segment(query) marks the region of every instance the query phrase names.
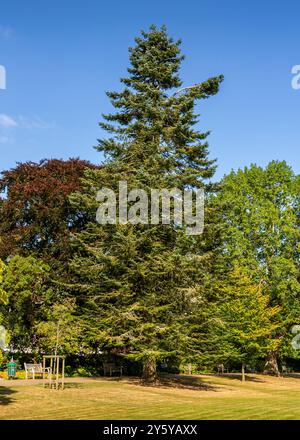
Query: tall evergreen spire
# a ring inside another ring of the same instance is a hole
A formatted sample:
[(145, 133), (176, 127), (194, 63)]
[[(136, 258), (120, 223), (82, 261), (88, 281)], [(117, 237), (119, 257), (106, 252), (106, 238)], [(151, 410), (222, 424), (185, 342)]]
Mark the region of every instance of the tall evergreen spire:
[[(156, 362), (161, 359), (179, 354), (184, 348), (187, 335), (186, 313), (191, 303), (191, 296), (199, 294), (197, 286), (204, 271), (203, 263), (207, 258), (200, 236), (190, 237), (186, 235), (183, 228), (178, 230), (174, 225), (129, 224), (103, 225), (92, 223), (78, 237), (78, 252), (71, 265), (78, 275), (76, 290), (80, 304), (85, 311), (88, 328), (87, 337), (92, 346), (108, 351), (116, 350), (143, 363), (144, 375), (148, 380), (155, 377)], [(101, 170), (87, 170), (85, 194), (73, 196), (73, 202), (83, 211), (97, 209), (95, 198), (96, 192), (101, 187), (107, 187), (118, 192), (119, 181), (128, 182), (128, 189), (137, 188), (148, 191), (152, 188), (173, 188), (204, 187), (205, 181), (213, 175), (215, 164), (208, 157), (206, 134), (196, 130), (195, 104), (197, 100), (209, 97), (217, 92), (223, 77), (212, 78), (194, 87), (176, 93), (182, 84), (178, 74), (182, 58), (179, 47), (180, 41), (175, 42), (168, 36), (165, 28), (158, 29), (152, 26), (148, 32), (143, 32), (136, 40), (136, 46), (130, 49), (130, 65), (128, 77), (121, 80), (125, 87), (121, 92), (107, 93), (115, 109), (115, 113), (104, 116), (106, 122), (99, 125), (110, 133), (110, 138), (99, 141), (98, 150), (105, 153), (106, 160)]]
[(211, 178), (215, 170), (215, 162), (208, 158), (207, 132), (200, 132), (195, 127), (197, 116), (194, 111), (197, 100), (206, 98), (217, 93), (222, 76), (215, 77), (189, 88), (183, 88), (180, 93), (176, 93), (182, 84), (178, 74), (183, 58), (180, 51), (180, 40), (175, 42), (167, 34), (165, 27), (158, 29), (153, 25), (148, 32), (142, 32), (141, 36), (135, 39), (137, 45), (130, 49), (130, 59), (131, 65), (128, 69), (129, 76), (120, 80), (126, 87), (120, 92), (108, 92), (107, 94), (117, 111), (113, 114), (103, 115), (106, 122), (101, 122), (100, 126), (111, 134), (111, 138), (99, 140), (98, 150), (104, 152), (109, 161), (117, 161), (119, 166), (127, 171), (136, 171), (143, 176), (144, 181), (150, 183), (159, 176), (171, 186), (183, 187), (187, 185), (198, 186), (203, 186), (203, 179)]

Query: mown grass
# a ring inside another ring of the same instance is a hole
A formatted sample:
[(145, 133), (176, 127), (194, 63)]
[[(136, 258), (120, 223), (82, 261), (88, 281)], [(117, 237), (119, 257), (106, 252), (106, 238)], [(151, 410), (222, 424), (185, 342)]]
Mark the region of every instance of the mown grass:
[(65, 391), (43, 389), (40, 383), (32, 386), (32, 382), (0, 383), (0, 419), (109, 419), (204, 419), (300, 419), (300, 378), (274, 378), (252, 374), (244, 384), (236, 377), (196, 376), (190, 378), (182, 376), (165, 378), (159, 386), (151, 387), (142, 386), (137, 379), (92, 379), (88, 380), (80, 379), (69, 379)]

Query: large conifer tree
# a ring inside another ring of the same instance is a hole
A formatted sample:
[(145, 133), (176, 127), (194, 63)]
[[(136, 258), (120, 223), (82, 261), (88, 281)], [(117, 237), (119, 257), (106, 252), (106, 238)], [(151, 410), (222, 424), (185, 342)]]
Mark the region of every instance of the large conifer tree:
[[(180, 228), (174, 224), (166, 225), (136, 224), (99, 225), (91, 222), (83, 232), (77, 235), (77, 252), (71, 266), (77, 275), (76, 292), (88, 323), (87, 338), (95, 349), (118, 350), (126, 355), (142, 362), (144, 378), (152, 381), (155, 377), (157, 361), (183, 352), (187, 336), (187, 316), (193, 296), (199, 295), (198, 286), (205, 263), (209, 258), (209, 246), (201, 236), (187, 236), (184, 227)], [(196, 130), (195, 101), (207, 98), (218, 92), (222, 76), (215, 77), (195, 86), (183, 88), (178, 73), (183, 57), (180, 52), (180, 41), (175, 42), (168, 36), (165, 28), (158, 29), (152, 26), (148, 32), (142, 32), (134, 47), (130, 49), (129, 76), (120, 80), (125, 86), (121, 92), (108, 92), (107, 94), (116, 110), (114, 114), (104, 115), (105, 122), (99, 124), (111, 135), (99, 141), (97, 149), (105, 154), (106, 159), (103, 167), (98, 170), (87, 170), (85, 180), (85, 193), (73, 196), (73, 203), (83, 210), (97, 210), (96, 193), (101, 187), (112, 188), (117, 194), (119, 181), (127, 181), (128, 189), (141, 188), (149, 192), (151, 188), (202, 188), (211, 189), (210, 179), (215, 172), (215, 161), (208, 158), (207, 134)]]

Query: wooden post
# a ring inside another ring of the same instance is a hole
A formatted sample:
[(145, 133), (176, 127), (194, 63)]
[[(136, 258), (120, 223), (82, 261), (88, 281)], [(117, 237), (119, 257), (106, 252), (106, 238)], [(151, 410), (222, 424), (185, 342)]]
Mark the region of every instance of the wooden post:
[(62, 361), (62, 380), (61, 382), (62, 386), (62, 390), (64, 390), (64, 383), (65, 367), (65, 359), (63, 356)]
[(57, 360), (56, 356), (53, 356), (53, 368), (54, 376), (56, 379), (57, 365)]
[(48, 375), (49, 385), (49, 389), (53, 388), (57, 390), (61, 388), (63, 391), (65, 384), (65, 356), (55, 355), (49, 355), (47, 356), (43, 356), (43, 385), (45, 388), (46, 382), (46, 377), (47, 361), (49, 361), (50, 366)]
[(53, 369), (53, 359), (51, 356), (50, 361), (51, 376), (50, 381), (50, 388), (52, 388), (52, 374), (55, 373)]
[(245, 382), (245, 365), (243, 362), (242, 367), (242, 382)]
[(52, 359), (50, 359), (50, 373), (48, 378), (49, 380), (49, 389), (53, 388), (52, 387)]
[(45, 388), (45, 358), (43, 355), (43, 374), (42, 372), (43, 376), (42, 376), (43, 378), (43, 388)]
[(60, 357), (58, 357), (60, 356), (56, 357), (56, 390), (60, 389), (59, 388), (59, 371)]

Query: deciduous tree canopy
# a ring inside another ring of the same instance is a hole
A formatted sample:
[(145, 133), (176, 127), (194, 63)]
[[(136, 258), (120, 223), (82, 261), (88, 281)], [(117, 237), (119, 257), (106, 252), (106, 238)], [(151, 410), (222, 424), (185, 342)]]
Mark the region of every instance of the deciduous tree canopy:
[(86, 168), (93, 169), (97, 167), (86, 161), (75, 159), (65, 161), (52, 159), (42, 161), (38, 163), (29, 162), (25, 163), (20, 163), (13, 169), (3, 172), (0, 181), (0, 191), (3, 195), (0, 201), (0, 257), (4, 260), (9, 256), (18, 255), (34, 255), (45, 260), (54, 259), (64, 261), (70, 257), (70, 232), (80, 230), (86, 222), (86, 213), (74, 210), (68, 199), (69, 194), (78, 191), (82, 188), (81, 180)]

